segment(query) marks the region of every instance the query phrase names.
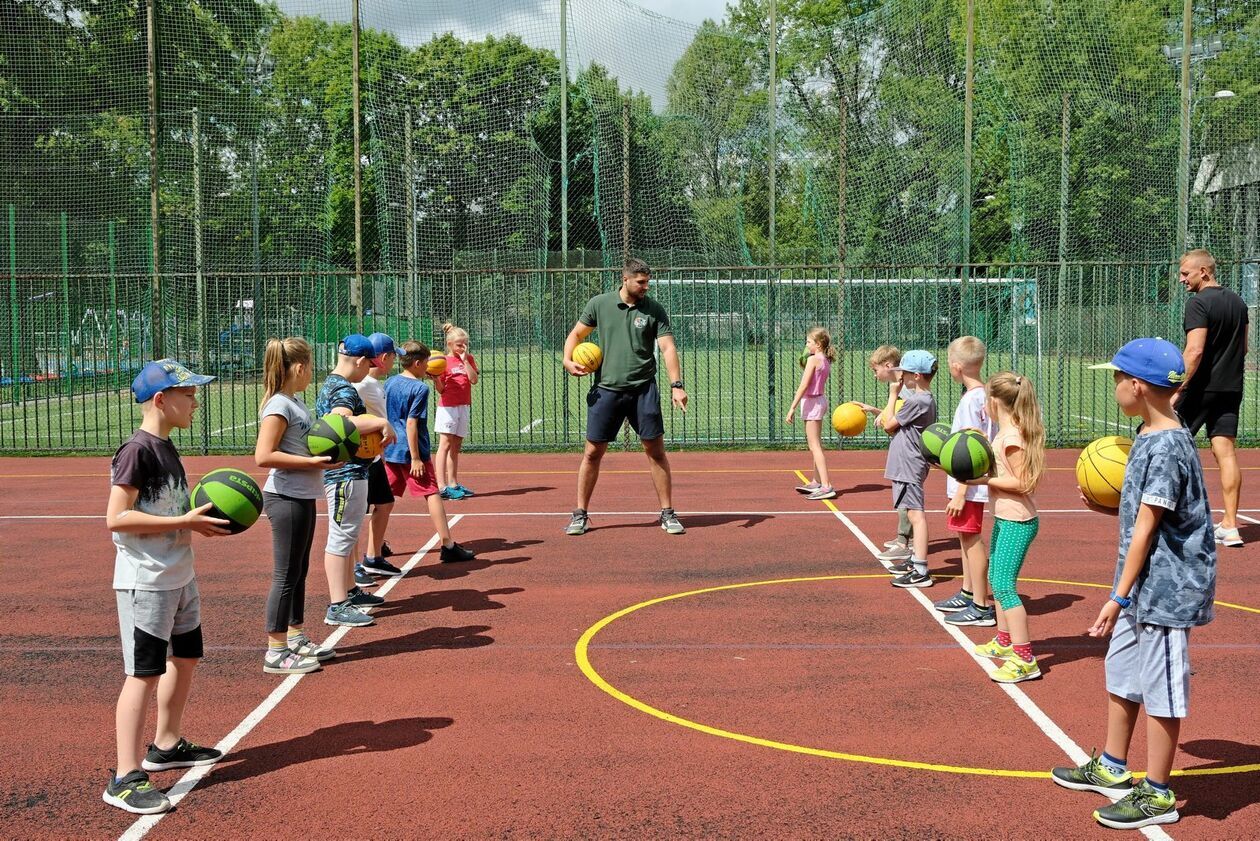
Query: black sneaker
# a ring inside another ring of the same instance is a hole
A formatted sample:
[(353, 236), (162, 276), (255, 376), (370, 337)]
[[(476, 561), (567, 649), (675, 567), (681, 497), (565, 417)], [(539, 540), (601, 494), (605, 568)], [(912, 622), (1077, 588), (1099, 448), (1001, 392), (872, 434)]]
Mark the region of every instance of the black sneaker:
[(375, 579), (365, 568), (363, 564), (359, 563), (354, 566), (354, 581), (357, 587), (372, 586), (376, 586), (377, 583)]
[(153, 814), (167, 812), (172, 806), (167, 795), (152, 785), (145, 771), (138, 769), (129, 773), (116, 782), (111, 769), (110, 780), (102, 794), (102, 801), (135, 814)]
[(899, 577), (895, 578), (891, 582), (893, 586), (901, 588), (927, 588), (933, 586), (934, 582), (930, 575), (911, 570), (911, 571)]
[(586, 511), (582, 509), (575, 509), (573, 513), (570, 521), (565, 530), (567, 535), (575, 536), (583, 534), (589, 529), (589, 518)]
[(476, 554), (454, 542), (451, 547), (443, 547), (440, 551), (440, 563), (454, 563), (471, 561), (476, 558)]
[(904, 562), (893, 564), (887, 567), (887, 571), (891, 574), (897, 576), (904, 575), (914, 571), (914, 565), (908, 560), (904, 561)]
[(362, 563), (362, 569), (371, 574), (386, 577), (394, 577), (402, 575), (402, 570), (389, 562), (383, 557), (368, 559)]
[(165, 750), (159, 749), (150, 743), (147, 755), (142, 762), (142, 769), (149, 771), (159, 771), (177, 768), (210, 765), (218, 762), (224, 754), (219, 750), (194, 744), (181, 737), (173, 747)]
[(395, 553), (387, 542), (383, 541), (381, 547), (381, 557), (388, 557), (394, 555)]
[(385, 603), (385, 598), (367, 593), (357, 586), (348, 592), (348, 604), (352, 607), (357, 608), (378, 606)]

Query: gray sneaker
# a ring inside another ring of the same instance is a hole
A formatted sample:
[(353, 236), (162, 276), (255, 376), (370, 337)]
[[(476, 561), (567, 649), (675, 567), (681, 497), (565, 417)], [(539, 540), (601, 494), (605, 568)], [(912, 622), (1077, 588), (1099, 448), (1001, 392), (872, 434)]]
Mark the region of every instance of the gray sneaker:
[(672, 508), (662, 509), (660, 520), (661, 528), (670, 534), (684, 534), (685, 530)]
[(961, 611), (954, 612), (944, 617), (944, 621), (953, 625), (980, 626), (996, 626), (996, 612), (992, 606), (981, 608), (973, 603)]
[(934, 609), (943, 613), (953, 613), (964, 611), (973, 605), (972, 600), (963, 596), (961, 589), (958, 593), (946, 599), (934, 602)]
[(172, 805), (167, 795), (152, 785), (145, 770), (136, 769), (115, 782), (112, 774), (102, 796), (104, 802), (135, 814), (154, 814), (168, 811)]
[(584, 534), (589, 528), (589, 518), (585, 509), (574, 509), (571, 519), (565, 530), (566, 535), (576, 536)]
[(319, 661), (313, 658), (303, 656), (287, 648), (279, 651), (268, 651), (264, 657), (263, 672), (269, 674), (303, 674), (315, 671), (321, 668)]
[(876, 556), (878, 560), (886, 562), (908, 561), (912, 556), (912, 551), (909, 547), (900, 544), (887, 548)]
[(322, 662), (336, 657), (336, 650), (330, 647), (320, 646), (303, 633), (292, 639), (289, 646), (292, 651), (304, 657), (313, 658)]
[(832, 499), (837, 497), (837, 494), (833, 487), (827, 486), (825, 487), (820, 487), (807, 495), (805, 499), (813, 501)]
[(329, 605), (324, 620), (325, 624), (335, 626), (358, 627), (373, 625), (375, 620), (369, 615), (355, 609), (347, 600), (343, 602)]

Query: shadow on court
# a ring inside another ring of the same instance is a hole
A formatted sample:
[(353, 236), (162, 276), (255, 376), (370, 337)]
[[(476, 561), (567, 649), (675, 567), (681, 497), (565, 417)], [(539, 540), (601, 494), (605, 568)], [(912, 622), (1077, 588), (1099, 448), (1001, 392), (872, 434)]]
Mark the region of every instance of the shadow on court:
[(338, 647), (337, 657), (326, 664), (324, 668), (336, 668), (340, 664), (395, 655), (433, 650), (456, 650), (488, 646), (494, 643), (494, 638), (484, 634), (491, 626), (476, 625), (459, 627), (432, 627), (395, 637)]
[(1021, 594), (1021, 600), (1029, 616), (1044, 616), (1066, 609), (1075, 603), (1084, 600), (1085, 596), (1080, 594), (1058, 593), (1053, 593), (1033, 598)]
[(511, 488), (493, 491), (481, 492), (476, 492), (473, 498), (480, 498), (506, 496), (519, 496), (531, 493), (543, 492), (556, 490), (556, 488), (551, 486), (533, 486), (531, 487), (523, 487)]
[(1110, 639), (1089, 637), (1084, 631), (1076, 635), (1042, 638), (1035, 636), (1035, 626), (1032, 642), (1039, 666), (1044, 674), (1049, 674), (1054, 667), (1079, 660), (1090, 659), (1103, 660)]
[(472, 589), (462, 589), (435, 591), (417, 594), (397, 601), (389, 601), (372, 612), (376, 618), (420, 612), (428, 612), (447, 609), (457, 612), (464, 612), (502, 609), (506, 607), (504, 603), (494, 600), (492, 596), (510, 595), (523, 592), (525, 588), (515, 587), (508, 587), (483, 591)]
[(263, 775), (294, 765), (316, 760), (404, 749), (425, 743), (433, 738), (433, 731), (449, 727), (455, 720), (448, 717), (416, 717), (377, 722), (365, 720), (348, 722), (318, 729), (310, 733), (287, 740), (254, 746), (228, 754), (196, 788), (201, 791), (219, 784), (250, 779), (265, 785)]
[[(1186, 805), (1179, 810), (1183, 816), (1196, 814), (1215, 820), (1223, 820), (1236, 812), (1260, 801), (1260, 780), (1254, 772), (1225, 776), (1209, 775), (1205, 776), (1173, 777), (1172, 785), (1178, 796), (1188, 799)], [(1212, 769), (1260, 763), (1260, 746), (1220, 739), (1200, 739), (1183, 743), (1178, 747), (1184, 757), (1181, 764), (1194, 769)], [(1190, 757), (1208, 761), (1205, 763), (1192, 763), (1186, 760)]]
[(890, 490), (887, 484), (864, 483), (842, 488), (836, 486), (837, 498), (849, 495)]
[[(725, 525), (736, 525), (741, 528), (751, 528), (765, 521), (774, 519), (773, 515), (749, 514), (679, 514), (679, 518), (686, 530), (690, 530)], [(633, 528), (660, 528), (659, 519), (649, 519), (644, 521), (603, 525), (591, 525), (589, 532)], [(598, 523), (599, 515), (592, 515), (592, 523)]]

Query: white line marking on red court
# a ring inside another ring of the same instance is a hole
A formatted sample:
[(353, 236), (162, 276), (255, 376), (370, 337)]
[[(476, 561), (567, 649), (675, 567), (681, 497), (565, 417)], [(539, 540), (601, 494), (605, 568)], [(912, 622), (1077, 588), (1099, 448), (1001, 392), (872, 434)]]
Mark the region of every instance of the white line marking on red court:
[[(306, 675), (289, 675), (215, 747), (230, 758), (230, 751), (275, 709), (279, 704)], [(214, 765), (192, 767), (167, 793), (173, 806), (177, 805), (198, 783), (214, 769)], [(145, 836), (169, 812), (144, 816), (136, 820), (120, 837), (120, 841), (137, 841)], [(436, 546), (440, 537), (435, 534), (425, 545), (414, 554), (402, 568), (405, 575), (389, 579), (378, 588), (376, 593), (383, 596), (414, 567), (425, 554)], [(324, 640), (323, 645), (333, 647), (352, 629), (343, 626), (337, 628)], [(454, 526), (464, 515), (455, 515), (448, 520), (448, 528)]]

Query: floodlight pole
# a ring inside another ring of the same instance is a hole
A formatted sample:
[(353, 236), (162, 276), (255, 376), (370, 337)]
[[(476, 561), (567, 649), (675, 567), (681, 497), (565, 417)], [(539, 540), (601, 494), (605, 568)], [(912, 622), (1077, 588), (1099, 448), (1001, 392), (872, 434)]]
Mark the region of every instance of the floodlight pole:
[(1180, 130), (1177, 181), (1177, 229), (1173, 258), (1177, 257), (1186, 248), (1188, 236), (1189, 167), (1190, 142), (1191, 92), (1190, 76), (1193, 28), (1193, 0), (1183, 0), (1183, 15), (1180, 90)]
[(847, 247), (847, 130), (848, 102), (847, 93), (841, 92), (839, 103), (837, 217), (837, 262), (838, 266), (837, 305), (837, 325), (835, 339), (838, 355), (837, 363), (839, 380), (843, 394), (847, 385), (845, 378), (846, 338), (846, 303), (845, 290)]
[(966, 284), (970, 271), (972, 180), (974, 108), (975, 32), (975, 0), (967, 0), (966, 11), (965, 59), (964, 148), (961, 207), (962, 212), (961, 227), (961, 256), (963, 267), (960, 286), (961, 292), (965, 294)]
[[(1071, 102), (1070, 93), (1065, 91), (1062, 98), (1059, 217), (1059, 235), (1058, 248), (1059, 270), (1057, 294), (1056, 342), (1059, 383), (1066, 383), (1066, 357), (1063, 339), (1064, 324), (1063, 307), (1066, 300), (1067, 272), (1066, 258), (1068, 246), (1069, 175), (1070, 157), (1070, 116)], [(1059, 415), (1055, 440), (1050, 443), (1061, 446), (1066, 422), (1066, 407), (1062, 400), (1056, 401)], [(1038, 318), (1038, 335), (1040, 336), (1041, 322)]]
[(776, 126), (777, 118), (777, 0), (769, 0), (769, 69), (768, 92), (768, 231), (769, 263), (773, 266), (776, 262), (776, 167), (777, 147)]
[(560, 47), (559, 56), (561, 69), (560, 114), (560, 137), (561, 243), (562, 265), (567, 269), (569, 264), (568, 255), (569, 246), (568, 203), (569, 176), (568, 171), (568, 84), (567, 27), (567, 0), (560, 0)]
[(363, 317), (363, 261), (362, 206), (361, 137), (360, 123), (361, 119), (360, 81), (360, 0), (352, 0), (352, 87), (354, 224), (355, 269), (350, 292), (350, 304), (361, 324)]
[(159, 148), (160, 126), (159, 100), (158, 21), (157, 0), (147, 0), (147, 21), (146, 25), (149, 125), (150, 232), (151, 262), (151, 320), (152, 358), (163, 358), (161, 287)]
[(631, 228), (630, 211), (631, 206), (630, 131), (630, 103), (628, 95), (622, 102), (622, 259), (623, 265), (630, 255)]

